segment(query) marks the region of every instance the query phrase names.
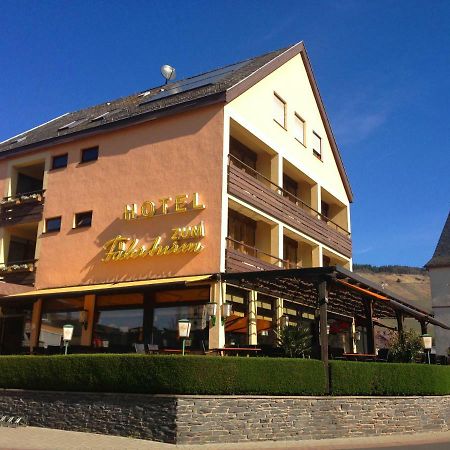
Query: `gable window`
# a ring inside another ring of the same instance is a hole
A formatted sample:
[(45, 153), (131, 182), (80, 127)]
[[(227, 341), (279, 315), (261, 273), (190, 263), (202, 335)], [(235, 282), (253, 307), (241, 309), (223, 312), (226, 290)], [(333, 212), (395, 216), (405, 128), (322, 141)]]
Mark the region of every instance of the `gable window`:
[(58, 217), (57, 217), (46, 219), (45, 226), (45, 233), (55, 232), (59, 232), (61, 228), (61, 216), (60, 216)]
[(321, 138), (317, 133), (313, 132), (313, 140), (312, 144), (313, 148), (313, 154), (320, 159), (322, 159), (322, 145)]
[(76, 213), (75, 215), (74, 224), (74, 228), (77, 228), (90, 227), (92, 223), (92, 211), (88, 211), (86, 212)]
[(298, 141), (305, 146), (305, 123), (303, 119), (297, 114), (295, 114), (294, 121), (294, 138)]
[(274, 92), (273, 103), (273, 117), (275, 122), (276, 122), (284, 128), (286, 129), (286, 103), (279, 95)]
[(98, 158), (99, 150), (98, 146), (89, 148), (82, 150), (81, 161), (81, 163), (84, 163), (97, 160)]
[(58, 155), (53, 157), (52, 161), (52, 165), (51, 169), (53, 170), (61, 168), (67, 167), (68, 161), (68, 154), (66, 153), (67, 154)]

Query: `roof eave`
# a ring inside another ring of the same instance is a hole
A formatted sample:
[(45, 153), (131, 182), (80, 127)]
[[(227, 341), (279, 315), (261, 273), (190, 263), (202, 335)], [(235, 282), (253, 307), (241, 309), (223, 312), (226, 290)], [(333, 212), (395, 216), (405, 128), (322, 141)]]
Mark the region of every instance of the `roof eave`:
[(225, 92), (221, 92), (187, 102), (152, 111), (111, 122), (89, 129), (85, 129), (67, 134), (50, 138), (26, 145), (20, 146), (0, 152), (0, 160), (5, 159), (18, 153), (26, 153), (59, 144), (71, 142), (80, 138), (106, 133), (110, 131), (132, 126), (183, 112), (190, 110), (215, 104), (225, 102)]

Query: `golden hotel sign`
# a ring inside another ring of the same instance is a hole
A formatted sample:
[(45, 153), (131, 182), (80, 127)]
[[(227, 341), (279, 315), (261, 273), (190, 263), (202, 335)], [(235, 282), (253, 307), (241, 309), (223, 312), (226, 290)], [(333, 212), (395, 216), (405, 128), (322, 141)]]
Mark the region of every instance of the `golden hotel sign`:
[[(183, 227), (172, 228), (170, 232), (170, 241), (163, 243), (163, 236), (157, 236), (147, 245), (141, 244), (139, 239), (118, 235), (104, 244), (103, 248), (105, 251), (102, 261), (106, 262), (111, 261), (118, 261), (156, 256), (191, 253), (196, 254), (202, 251), (204, 247), (200, 241), (205, 235), (205, 229), (204, 222), (202, 221), (196, 225)], [(170, 197), (160, 198), (158, 202), (150, 201), (144, 201), (140, 207), (134, 203), (125, 205), (122, 218), (126, 221), (131, 221), (143, 219), (150, 219), (154, 217), (172, 214), (186, 213), (192, 211), (196, 211), (205, 209), (205, 205), (200, 202), (198, 193), (194, 193), (190, 196), (187, 194), (176, 195), (174, 198)]]

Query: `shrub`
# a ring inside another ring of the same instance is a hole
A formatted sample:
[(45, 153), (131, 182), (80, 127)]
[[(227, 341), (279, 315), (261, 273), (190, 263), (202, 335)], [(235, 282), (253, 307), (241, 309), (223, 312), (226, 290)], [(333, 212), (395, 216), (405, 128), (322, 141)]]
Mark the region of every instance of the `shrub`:
[(389, 359), (395, 362), (401, 362), (405, 363), (414, 362), (415, 360), (422, 351), (422, 339), (412, 328), (411, 330), (399, 332), (394, 334), (389, 346)]
[(450, 366), (443, 366), (420, 364), (415, 364), (360, 362), (330, 361), (330, 382), (332, 395), (445, 395), (450, 394)]
[(240, 394), (271, 395), (324, 395), (326, 376), (322, 361), (297, 359), (195, 356), (131, 355), (62, 355), (58, 356), (0, 356), (0, 388), (103, 392), (121, 392), (159, 394)]

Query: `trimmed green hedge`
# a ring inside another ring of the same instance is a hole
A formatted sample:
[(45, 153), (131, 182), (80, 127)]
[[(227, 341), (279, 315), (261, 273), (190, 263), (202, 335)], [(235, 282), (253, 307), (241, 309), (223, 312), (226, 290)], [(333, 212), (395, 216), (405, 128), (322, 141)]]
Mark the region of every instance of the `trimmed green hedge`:
[(428, 395), (443, 395), (450, 394), (450, 366), (444, 366), (420, 364), (361, 362), (330, 361), (330, 382), (332, 395), (373, 395), (377, 396)]
[[(228, 395), (237, 394), (260, 395), (325, 395), (326, 375), (321, 361), (305, 359), (275, 358), (217, 357), (210, 356), (115, 355), (102, 355), (32, 356), (0, 356), (0, 388), (10, 388), (42, 390), (167, 394), (195, 394)], [(330, 361), (330, 377), (331, 395), (450, 395), (450, 366), (442, 366), (418, 364)]]
[(298, 359), (275, 358), (217, 357), (210, 356), (108, 355), (14, 356), (0, 356), (0, 388), (11, 388), (43, 390), (140, 393), (159, 394), (244, 394), (267, 395), (325, 395), (326, 375), (321, 361)]

